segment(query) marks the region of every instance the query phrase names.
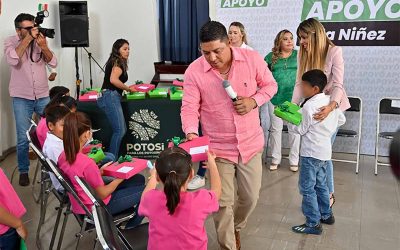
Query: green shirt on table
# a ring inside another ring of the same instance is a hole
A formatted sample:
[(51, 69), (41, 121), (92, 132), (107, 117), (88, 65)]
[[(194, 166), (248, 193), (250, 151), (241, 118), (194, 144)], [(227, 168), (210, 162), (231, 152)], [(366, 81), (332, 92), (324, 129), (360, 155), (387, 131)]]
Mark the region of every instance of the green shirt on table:
[(293, 50), (292, 54), (287, 58), (279, 58), (277, 62), (272, 66), (272, 58), (273, 53), (271, 51), (264, 59), (270, 66), (273, 75), (278, 85), (278, 90), (275, 96), (271, 99), (271, 103), (276, 106), (281, 104), (286, 101), (291, 101), (296, 80), (297, 68), (297, 50)]

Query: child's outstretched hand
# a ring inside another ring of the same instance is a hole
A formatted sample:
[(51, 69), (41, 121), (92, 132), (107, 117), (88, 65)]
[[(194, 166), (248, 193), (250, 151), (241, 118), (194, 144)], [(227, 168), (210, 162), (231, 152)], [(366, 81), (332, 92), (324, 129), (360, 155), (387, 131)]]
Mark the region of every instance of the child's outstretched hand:
[(216, 154), (209, 150), (205, 151), (207, 152), (208, 159), (206, 163), (205, 161), (204, 167), (207, 168), (213, 167), (216, 166), (215, 160), (216, 158)]

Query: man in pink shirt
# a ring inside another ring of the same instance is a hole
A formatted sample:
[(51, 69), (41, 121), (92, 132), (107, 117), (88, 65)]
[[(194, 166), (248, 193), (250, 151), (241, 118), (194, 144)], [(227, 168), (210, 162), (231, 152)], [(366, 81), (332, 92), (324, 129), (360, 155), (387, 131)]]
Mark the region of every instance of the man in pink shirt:
[(7, 62), (10, 66), (11, 72), (9, 87), (9, 91), (12, 98), (17, 134), (17, 150), (18, 166), (20, 174), (19, 183), (22, 187), (29, 185), (29, 179), (28, 175), (30, 162), (28, 157), (29, 145), (25, 134), (30, 124), (30, 120), (34, 112), (40, 116), (43, 112), (44, 108), (49, 101), (49, 89), (46, 69), (46, 65), (55, 68), (57, 64), (57, 60), (53, 53), (48, 47), (46, 39), (39, 31), (34, 21), (35, 17), (29, 14), (22, 13), (17, 16), (14, 22), (17, 35), (12, 36), (6, 39), (4, 43), (4, 54)]
[[(181, 114), (183, 130), (188, 141), (198, 136), (199, 121), (201, 123), (202, 133), (210, 137), (210, 149), (218, 155), (216, 160), (222, 183), (222, 193), (219, 203), (219, 212), (214, 215), (214, 219), (219, 243), (222, 249), (240, 249), (240, 230), (245, 227), (248, 217), (254, 209), (258, 200), (262, 174), (262, 161), (261, 156), (264, 144), (264, 135), (260, 124), (258, 107), (271, 99), (277, 90), (277, 84), (263, 59), (256, 51), (230, 47), (226, 29), (220, 22), (210, 21), (203, 26), (200, 31), (200, 48), (203, 55), (190, 65), (185, 73), (184, 93)], [(222, 82), (227, 79), (238, 96), (236, 102), (231, 99), (225, 90)], [(234, 210), (234, 184), (236, 176), (238, 200)]]

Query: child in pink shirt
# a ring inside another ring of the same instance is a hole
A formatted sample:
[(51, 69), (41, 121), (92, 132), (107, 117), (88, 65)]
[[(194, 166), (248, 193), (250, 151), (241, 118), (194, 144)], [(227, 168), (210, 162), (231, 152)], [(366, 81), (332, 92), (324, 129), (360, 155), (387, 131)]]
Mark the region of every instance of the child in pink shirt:
[[(149, 235), (148, 250), (154, 250), (158, 249), (167, 250), (185, 250), (190, 249), (203, 250), (207, 250), (207, 235), (204, 227), (204, 223), (208, 216), (219, 209), (218, 201), (221, 194), (221, 183), (215, 160), (215, 154), (208, 152), (208, 167), (210, 171), (211, 187), (211, 191), (203, 189), (195, 192), (187, 192), (187, 186), (193, 175), (192, 162), (191, 157), (187, 152), (180, 148), (176, 147), (166, 149), (162, 152), (156, 162), (156, 168), (152, 170), (151, 176), (143, 194), (139, 208), (139, 214), (148, 217), (149, 221)], [(155, 189), (158, 182), (162, 182), (164, 189), (160, 190)]]
[(0, 233), (0, 250), (10, 250), (19, 249), (19, 245), (20, 237), (26, 240), (27, 232), (25, 227), (20, 218), (25, 214), (26, 210), (12, 186), (8, 179), (1, 168), (0, 169)]
[[(130, 209), (136, 214), (127, 224), (124, 228), (131, 228), (141, 223), (143, 217), (137, 215), (137, 211), (141, 195), (144, 189), (145, 179), (142, 175), (138, 174), (127, 180), (119, 179), (114, 179), (106, 184), (102, 177), (103, 168), (109, 165), (109, 163), (104, 165), (100, 170), (95, 162), (86, 155), (81, 152), (83, 146), (92, 138), (91, 121), (84, 113), (78, 112), (75, 113), (71, 112), (64, 118), (63, 137), (64, 152), (58, 157), (58, 165), (60, 169), (65, 175), (72, 185), (78, 196), (83, 203), (90, 211), (93, 204), (75, 180), (75, 176), (78, 176), (84, 180), (95, 190), (98, 197), (104, 201), (110, 214), (114, 215)], [(76, 214), (84, 214), (85, 211), (73, 197), (69, 195), (71, 201), (72, 211)]]

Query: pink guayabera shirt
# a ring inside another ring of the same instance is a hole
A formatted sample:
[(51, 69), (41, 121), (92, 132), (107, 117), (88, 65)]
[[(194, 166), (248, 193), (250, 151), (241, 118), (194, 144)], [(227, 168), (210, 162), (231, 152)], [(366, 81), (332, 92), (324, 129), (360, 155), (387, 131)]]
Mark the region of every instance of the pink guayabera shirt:
[[(184, 93), (181, 111), (181, 115), (183, 130), (185, 134), (192, 133), (198, 133), (199, 120), (201, 124), (202, 134), (210, 136), (210, 147), (216, 154), (219, 157), (238, 163), (240, 157), (245, 164), (256, 154), (261, 151), (264, 145), (264, 140), (263, 131), (260, 125), (259, 112), (258, 108), (254, 109), (244, 116), (239, 115), (235, 110), (231, 99), (226, 92), (222, 84), (223, 80), (217, 70), (213, 69), (202, 55), (190, 65), (185, 73), (184, 80)], [(237, 48), (231, 48), (233, 56), (232, 64), (228, 80), (233, 88), (239, 96), (252, 98), (257, 102), (258, 107), (270, 100), (277, 91), (277, 84), (263, 59), (257, 52), (245, 49)]]
[[(32, 57), (35, 62), (32, 62), (30, 56), (30, 46), (29, 46), (22, 57), (23, 58), (19, 58), (15, 49), (19, 45), (20, 41), (19, 37), (16, 35), (7, 38), (4, 43), (4, 53), (7, 62), (11, 67), (11, 74), (9, 88), (10, 96), (33, 100), (49, 96), (49, 89), (46, 68), (46, 63), (43, 58), (39, 61), (41, 50), (39, 46), (34, 42)], [(54, 69), (57, 65), (57, 60), (53, 53), (52, 60), (47, 64)]]

